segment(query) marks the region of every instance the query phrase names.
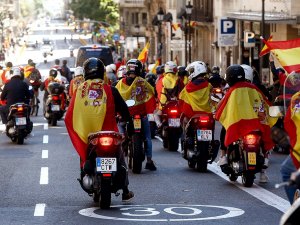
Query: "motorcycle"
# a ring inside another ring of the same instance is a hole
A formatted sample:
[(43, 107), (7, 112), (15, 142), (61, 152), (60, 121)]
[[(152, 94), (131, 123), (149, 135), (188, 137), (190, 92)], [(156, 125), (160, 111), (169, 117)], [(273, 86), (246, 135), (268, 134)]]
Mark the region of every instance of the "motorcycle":
[(197, 171), (202, 172), (207, 172), (207, 164), (213, 162), (217, 156), (220, 144), (219, 140), (214, 140), (214, 133), (215, 121), (212, 114), (208, 114), (202, 113), (204, 114), (197, 114), (192, 117), (188, 122), (185, 128), (185, 133), (184, 138), (182, 141), (182, 146), (183, 150), (182, 157), (188, 161), (188, 166), (193, 169), (196, 167)]
[(22, 103), (18, 103), (11, 105), (9, 108), (8, 121), (6, 127), (6, 134), (13, 142), (17, 142), (17, 144), (22, 144), (24, 143), (24, 139), (26, 138), (28, 134), (30, 134), (33, 128), (33, 124), (30, 120), (30, 107), (28, 104)]
[(53, 82), (49, 84), (48, 89), (49, 94), (45, 106), (46, 106), (45, 117), (50, 125), (52, 126), (56, 126), (57, 125), (57, 121), (61, 119), (63, 116), (65, 112), (65, 102), (66, 102), (64, 90), (65, 92), (65, 90), (64, 86), (59, 83), (55, 82)]
[(116, 197), (119, 195), (118, 190), (122, 188), (122, 184), (120, 182), (120, 177), (122, 172), (126, 173), (125, 169), (120, 168), (121, 166), (119, 163), (119, 149), (121, 148), (122, 138), (122, 134), (112, 131), (101, 131), (89, 134), (88, 139), (88, 155), (87, 160), (84, 165), (83, 169), (86, 174), (83, 176), (82, 174), (82, 179), (78, 179), (79, 182), (83, 190), (93, 197), (94, 202), (99, 202), (99, 207), (102, 209), (106, 209), (110, 208), (111, 202), (111, 193), (115, 193)]
[(163, 147), (168, 149), (170, 151), (177, 151), (179, 146), (179, 141), (182, 131), (182, 129), (180, 123), (180, 115), (179, 110), (178, 101), (174, 99), (170, 99), (172, 100), (167, 101), (162, 110), (162, 133)]

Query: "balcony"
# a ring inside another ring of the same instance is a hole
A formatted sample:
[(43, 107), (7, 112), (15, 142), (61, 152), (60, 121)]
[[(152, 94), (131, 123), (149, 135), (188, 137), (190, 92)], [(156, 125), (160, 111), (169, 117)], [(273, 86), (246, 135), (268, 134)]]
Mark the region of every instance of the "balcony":
[(141, 7), (145, 7), (145, 0), (121, 0), (119, 1), (120, 7), (132, 7), (136, 8), (136, 7), (140, 8)]

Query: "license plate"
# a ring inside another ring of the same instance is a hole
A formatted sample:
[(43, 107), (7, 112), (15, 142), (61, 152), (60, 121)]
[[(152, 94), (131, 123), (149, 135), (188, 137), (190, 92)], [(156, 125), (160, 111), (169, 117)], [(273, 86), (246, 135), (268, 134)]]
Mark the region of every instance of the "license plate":
[(199, 130), (198, 128), (197, 133), (197, 140), (200, 141), (211, 141), (212, 139), (212, 130)]
[(117, 159), (115, 158), (103, 158), (97, 157), (96, 160), (96, 171), (99, 172), (112, 172), (117, 171)]
[(154, 116), (154, 114), (147, 114), (148, 121), (155, 121)]
[(248, 164), (251, 165), (256, 165), (256, 153), (254, 152), (248, 152)]
[(168, 122), (169, 127), (180, 127), (180, 118), (170, 118), (169, 117)]
[(16, 125), (26, 125), (26, 117), (19, 117), (21, 118), (16, 118)]
[(133, 124), (134, 122), (134, 129), (141, 129), (141, 119), (134, 119)]
[(60, 111), (60, 105), (51, 105), (51, 110), (54, 111)]

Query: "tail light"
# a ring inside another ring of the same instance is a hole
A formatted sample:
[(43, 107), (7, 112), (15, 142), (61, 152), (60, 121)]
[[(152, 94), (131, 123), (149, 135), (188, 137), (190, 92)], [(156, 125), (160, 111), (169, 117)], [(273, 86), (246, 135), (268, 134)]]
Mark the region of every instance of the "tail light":
[(23, 106), (18, 106), (17, 109), (18, 112), (23, 112), (24, 110)]
[(173, 108), (174, 109), (169, 109), (169, 114), (172, 115), (177, 115), (178, 114), (178, 110)]
[(114, 139), (111, 137), (100, 137), (99, 140), (99, 144), (102, 146), (111, 146), (113, 143)]
[(205, 125), (209, 123), (210, 121), (210, 117), (208, 116), (200, 116), (199, 118), (199, 122), (201, 125)]
[(215, 88), (215, 93), (221, 93), (223, 91), (219, 88)]
[(139, 115), (134, 115), (134, 119), (141, 119), (141, 116)]
[(261, 137), (257, 134), (250, 133), (252, 134), (248, 134), (243, 137), (243, 143), (247, 145), (252, 145), (254, 146), (259, 144), (260, 143), (260, 139)]
[(52, 95), (52, 100), (56, 101), (59, 100), (59, 96), (55, 95), (53, 97)]

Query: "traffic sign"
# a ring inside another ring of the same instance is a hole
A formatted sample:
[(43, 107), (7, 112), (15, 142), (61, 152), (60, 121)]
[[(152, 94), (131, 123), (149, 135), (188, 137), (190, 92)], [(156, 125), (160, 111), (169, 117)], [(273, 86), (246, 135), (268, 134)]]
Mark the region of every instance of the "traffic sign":
[(232, 19), (225, 18), (221, 18), (219, 21), (218, 36), (218, 45), (222, 47), (223, 46), (236, 46), (238, 45), (237, 36), (237, 32), (236, 21)]

